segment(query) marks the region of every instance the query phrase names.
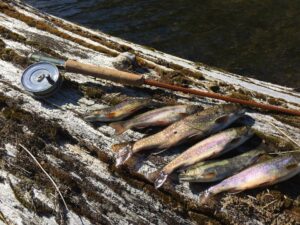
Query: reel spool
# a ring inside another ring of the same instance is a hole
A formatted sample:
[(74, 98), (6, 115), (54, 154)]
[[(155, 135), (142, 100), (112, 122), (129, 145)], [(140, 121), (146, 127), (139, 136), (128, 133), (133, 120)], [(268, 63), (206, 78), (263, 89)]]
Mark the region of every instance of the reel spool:
[(46, 62), (40, 62), (33, 64), (30, 66), (23, 72), (21, 80), (22, 85), (26, 91), (33, 94), (34, 96), (41, 97), (46, 97), (51, 95), (59, 89), (62, 83), (63, 79), (59, 72), (58, 68), (53, 64)]

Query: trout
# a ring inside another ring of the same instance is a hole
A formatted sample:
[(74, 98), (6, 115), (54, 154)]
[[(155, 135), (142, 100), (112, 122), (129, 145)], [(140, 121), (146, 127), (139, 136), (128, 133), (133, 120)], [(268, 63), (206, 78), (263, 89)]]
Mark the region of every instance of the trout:
[(166, 180), (169, 175), (174, 171), (179, 168), (186, 167), (194, 164), (203, 160), (218, 156), (235, 148), (242, 144), (252, 136), (253, 132), (247, 127), (241, 127), (239, 128), (232, 128), (221, 132), (199, 142), (188, 149), (181, 154), (164, 167), (160, 172), (154, 184), (156, 189), (157, 188), (161, 187)]
[(95, 121), (102, 122), (109, 122), (118, 121), (123, 119), (131, 115), (137, 111), (143, 108), (148, 106), (151, 102), (151, 100), (149, 99), (142, 99), (138, 98), (140, 99), (131, 99), (123, 102), (114, 106), (108, 107), (103, 109), (97, 110), (94, 111), (85, 116), (84, 119), (89, 122), (97, 122)]
[(241, 108), (241, 106), (233, 104), (226, 104), (224, 105), (219, 105), (211, 107), (186, 117), (185, 118), (170, 125), (163, 130), (155, 134), (141, 139), (132, 144), (128, 144), (121, 148), (118, 154), (116, 162), (116, 166), (120, 165), (126, 161), (134, 154), (146, 150), (153, 149), (164, 150), (176, 145), (181, 144), (190, 140), (196, 140), (217, 132), (225, 128), (239, 118), (245, 113), (245, 109)]
[(259, 157), (265, 153), (264, 149), (259, 148), (254, 150), (244, 153), (235, 157), (218, 161), (214, 161), (200, 162), (190, 167), (184, 172), (180, 173), (179, 177), (180, 181), (197, 182), (213, 182), (218, 181), (233, 175), (238, 172), (247, 167), (255, 163), (259, 158)]
[(164, 107), (157, 109), (152, 110), (137, 116), (129, 120), (111, 123), (110, 126), (114, 128), (115, 129), (117, 134), (121, 134), (127, 130), (133, 128), (137, 128), (139, 129), (154, 126), (167, 126), (187, 116), (203, 109), (202, 107), (193, 105), (178, 105), (176, 106), (170, 106)]
[(272, 185), (286, 180), (294, 176), (300, 172), (300, 153), (296, 153), (298, 154), (294, 154), (279, 156), (261, 163), (254, 165), (224, 180), (220, 183), (216, 185), (211, 187), (206, 191), (201, 199), (201, 203), (205, 203), (210, 197), (226, 191), (231, 192), (240, 192), (245, 190), (254, 188), (258, 187), (262, 187)]

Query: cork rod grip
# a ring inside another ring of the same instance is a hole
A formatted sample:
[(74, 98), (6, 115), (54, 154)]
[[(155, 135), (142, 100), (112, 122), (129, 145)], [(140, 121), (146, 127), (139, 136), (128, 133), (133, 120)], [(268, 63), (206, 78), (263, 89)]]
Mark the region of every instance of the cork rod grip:
[(78, 73), (95, 77), (107, 80), (113, 81), (117, 83), (121, 83), (123, 84), (135, 86), (139, 86), (143, 84), (144, 80), (143, 76), (118, 70), (105, 67), (98, 66), (87, 64), (82, 63), (72, 60), (67, 60), (65, 64), (65, 70), (69, 72)]

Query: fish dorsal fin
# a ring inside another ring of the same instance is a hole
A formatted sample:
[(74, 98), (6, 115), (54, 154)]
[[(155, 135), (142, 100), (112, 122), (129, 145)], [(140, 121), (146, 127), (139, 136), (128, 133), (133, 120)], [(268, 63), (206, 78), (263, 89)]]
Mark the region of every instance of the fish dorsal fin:
[(229, 115), (224, 115), (220, 117), (215, 120), (215, 123), (219, 124), (226, 123), (229, 119)]
[(298, 165), (299, 164), (296, 163), (292, 164), (286, 165), (286, 169), (288, 170), (292, 170), (298, 167)]

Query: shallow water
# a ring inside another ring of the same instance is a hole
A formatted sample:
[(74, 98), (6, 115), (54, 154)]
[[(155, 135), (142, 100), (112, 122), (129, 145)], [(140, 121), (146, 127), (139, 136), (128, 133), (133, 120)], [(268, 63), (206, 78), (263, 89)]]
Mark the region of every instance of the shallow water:
[(296, 88), (300, 88), (300, 1), (260, 0), (230, 0), (226, 1), (212, 0), (189, 0), (164, 1), (152, 0), (70, 0), (24, 0), (30, 4), (49, 13), (69, 20), (133, 42), (148, 46), (180, 57), (218, 67), (242, 75)]

